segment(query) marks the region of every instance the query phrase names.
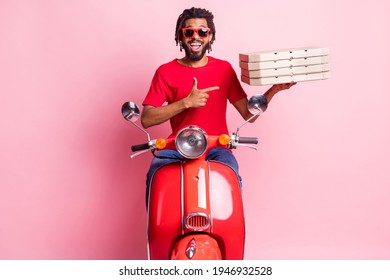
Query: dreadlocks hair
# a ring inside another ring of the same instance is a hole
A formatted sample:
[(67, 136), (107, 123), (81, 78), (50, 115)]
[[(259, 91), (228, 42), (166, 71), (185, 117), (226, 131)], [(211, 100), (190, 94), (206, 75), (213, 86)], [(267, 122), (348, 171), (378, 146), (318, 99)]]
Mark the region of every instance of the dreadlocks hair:
[[(181, 44), (181, 42), (183, 39), (183, 35), (181, 29), (185, 27), (185, 21), (189, 19), (198, 18), (202, 18), (206, 19), (209, 29), (210, 27), (210, 32), (212, 36), (210, 43), (210, 47), (209, 52), (211, 51), (211, 45), (214, 41), (216, 37), (215, 36), (216, 32), (214, 22), (213, 23), (214, 16), (211, 12), (205, 9), (192, 7), (191, 9), (185, 9), (181, 15), (179, 16), (177, 21), (176, 28), (175, 36), (176, 46)], [(180, 49), (181, 51), (181, 47), (180, 45)]]

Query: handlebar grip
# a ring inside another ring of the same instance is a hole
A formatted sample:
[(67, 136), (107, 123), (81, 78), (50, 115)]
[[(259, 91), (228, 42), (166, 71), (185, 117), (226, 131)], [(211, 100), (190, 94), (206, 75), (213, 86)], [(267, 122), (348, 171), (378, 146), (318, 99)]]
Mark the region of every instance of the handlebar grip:
[(258, 142), (258, 138), (256, 137), (239, 137), (238, 143), (253, 144), (257, 144)]
[(134, 152), (144, 150), (149, 149), (149, 144), (147, 143), (143, 143), (145, 144), (140, 144), (131, 146), (131, 150)]

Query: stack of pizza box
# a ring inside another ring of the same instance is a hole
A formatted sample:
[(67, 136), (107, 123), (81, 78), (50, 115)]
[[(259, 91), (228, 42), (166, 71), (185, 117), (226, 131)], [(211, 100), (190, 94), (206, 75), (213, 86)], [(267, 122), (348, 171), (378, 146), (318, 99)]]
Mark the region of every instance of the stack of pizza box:
[(267, 85), (326, 79), (330, 78), (329, 55), (329, 48), (304, 48), (302, 49), (285, 50), (269, 52), (256, 52), (239, 54), (241, 73), (241, 81), (250, 85)]

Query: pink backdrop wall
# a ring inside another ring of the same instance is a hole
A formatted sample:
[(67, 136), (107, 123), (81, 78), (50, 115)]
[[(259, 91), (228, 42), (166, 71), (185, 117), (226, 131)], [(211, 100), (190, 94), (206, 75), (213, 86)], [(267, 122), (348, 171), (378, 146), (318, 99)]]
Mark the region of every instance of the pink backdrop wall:
[[(324, 81), (300, 83), (290, 90), (275, 97), (268, 110), (258, 122), (242, 130), (260, 136), (260, 152), (243, 149), (236, 152), (244, 181), (244, 195), (247, 224), (246, 259), (390, 259), (390, 121), (388, 80), (390, 61), (390, 2), (386, 0), (366, 1), (350, 5), (349, 1), (178, 1), (89, 1), (83, 0), (61, 1), (0, 1), (0, 90), (1, 94), (0, 221), (0, 259), (147, 259), (144, 196), (144, 182), (151, 155), (129, 159), (130, 145), (144, 141), (144, 136), (123, 120), (120, 113), (122, 102), (129, 100), (141, 102), (156, 68), (162, 63), (182, 55), (174, 43), (175, 21), (183, 9), (194, 5), (209, 8), (215, 15), (217, 36), (212, 55), (230, 61), (238, 73), (238, 52), (307, 47), (330, 47), (332, 78)], [(230, 128), (234, 129), (242, 121), (237, 113), (229, 108)], [(152, 137), (168, 134), (168, 127), (164, 125), (150, 130)], [(244, 86), (249, 95), (263, 92), (268, 88)]]

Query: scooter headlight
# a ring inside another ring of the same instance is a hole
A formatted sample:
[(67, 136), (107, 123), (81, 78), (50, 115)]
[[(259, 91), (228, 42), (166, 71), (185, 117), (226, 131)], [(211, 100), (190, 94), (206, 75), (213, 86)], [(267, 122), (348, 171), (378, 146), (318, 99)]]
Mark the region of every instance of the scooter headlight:
[(192, 159), (200, 157), (207, 149), (207, 136), (205, 132), (201, 129), (197, 127), (192, 126), (182, 129), (177, 135), (175, 141), (177, 150), (183, 157)]

